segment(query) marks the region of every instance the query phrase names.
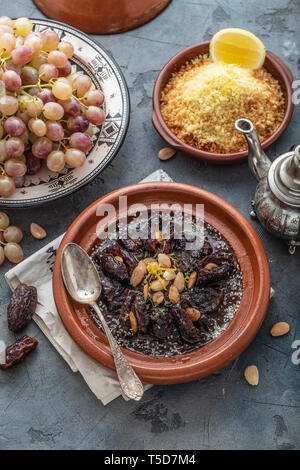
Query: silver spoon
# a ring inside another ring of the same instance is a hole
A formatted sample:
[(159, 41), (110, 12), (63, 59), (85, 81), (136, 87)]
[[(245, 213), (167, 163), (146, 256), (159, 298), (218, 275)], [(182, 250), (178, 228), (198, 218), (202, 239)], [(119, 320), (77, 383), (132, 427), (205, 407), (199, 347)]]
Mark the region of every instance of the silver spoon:
[(143, 394), (143, 385), (125, 357), (110, 330), (103, 315), (96, 302), (100, 295), (102, 287), (98, 273), (92, 261), (86, 252), (78, 245), (74, 243), (69, 243), (64, 248), (62, 254), (61, 265), (62, 275), (66, 289), (74, 300), (80, 303), (90, 305), (96, 312), (102, 324), (109, 342), (121, 388), (123, 397), (129, 399), (140, 400)]

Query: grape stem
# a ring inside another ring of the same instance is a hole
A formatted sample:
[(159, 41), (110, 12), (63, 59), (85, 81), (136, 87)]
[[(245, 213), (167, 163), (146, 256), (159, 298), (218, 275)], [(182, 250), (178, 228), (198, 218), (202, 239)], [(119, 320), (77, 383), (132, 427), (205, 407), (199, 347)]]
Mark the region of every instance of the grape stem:
[(67, 149), (67, 147), (64, 143), (62, 139), (59, 143), (59, 149), (61, 144), (66, 151)]
[(83, 98), (79, 98), (73, 94), (72, 93), (72, 97), (76, 99), (79, 103), (81, 105), (87, 109), (88, 109), (88, 106), (84, 104), (82, 100), (83, 100)]
[(36, 84), (24, 85), (20, 87), (21, 92), (28, 88), (34, 88), (36, 87), (40, 89), (41, 91), (41, 89), (46, 87), (51, 88), (52, 86), (51, 80), (50, 82), (45, 84), (41, 84), (41, 81), (40, 78)]
[[(51, 79), (50, 79), (49, 83), (41, 84), (41, 82), (40, 78), (36, 84), (26, 85), (20, 87), (21, 93), (24, 94), (31, 96), (31, 95), (24, 91), (25, 89), (30, 88), (38, 87), (41, 91), (42, 88), (52, 88), (57, 79), (53, 78)], [(72, 97), (78, 101), (80, 105), (81, 105), (86, 109), (88, 109), (88, 106), (83, 103), (83, 98), (81, 98), (77, 97), (74, 93), (72, 93)]]
[(6, 176), (6, 173), (4, 169), (4, 165), (3, 162), (0, 162), (0, 172), (1, 176)]
[(1, 57), (1, 54), (0, 57), (0, 66), (1, 68), (4, 64), (6, 70), (6, 62), (11, 58), (10, 56), (6, 58)]
[(4, 63), (4, 66), (6, 62), (11, 59), (11, 55), (10, 55), (7, 57), (2, 57), (3, 53), (5, 53), (6, 49), (4, 48), (5, 49), (1, 50), (0, 55), (0, 67), (2, 67)]
[(33, 96), (31, 95), (24, 90), (22, 89), (20, 92), (20, 94), (25, 95), (31, 97)]

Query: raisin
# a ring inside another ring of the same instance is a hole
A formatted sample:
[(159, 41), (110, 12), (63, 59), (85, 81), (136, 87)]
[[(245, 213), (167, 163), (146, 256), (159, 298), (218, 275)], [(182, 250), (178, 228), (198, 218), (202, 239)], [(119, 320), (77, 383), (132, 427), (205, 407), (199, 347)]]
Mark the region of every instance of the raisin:
[(31, 351), (35, 349), (38, 343), (36, 339), (28, 335), (24, 335), (13, 344), (6, 349), (6, 360), (5, 364), (0, 364), (0, 369), (6, 370), (7, 369), (22, 361), (27, 354)]
[(37, 291), (35, 287), (24, 284), (20, 284), (14, 291), (7, 309), (8, 327), (11, 331), (15, 332), (21, 329), (27, 325), (32, 318), (36, 308), (37, 302)]

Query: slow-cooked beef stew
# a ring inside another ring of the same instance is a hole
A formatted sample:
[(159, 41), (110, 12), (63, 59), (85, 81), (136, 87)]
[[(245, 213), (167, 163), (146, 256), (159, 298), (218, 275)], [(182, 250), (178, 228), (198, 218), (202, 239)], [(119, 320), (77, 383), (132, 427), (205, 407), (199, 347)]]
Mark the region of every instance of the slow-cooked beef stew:
[[(120, 238), (101, 241), (93, 248), (91, 256), (97, 267), (102, 284), (102, 292), (98, 302), (114, 336), (120, 345), (135, 351), (148, 355), (159, 355), (170, 356), (187, 352), (196, 349), (218, 336), (232, 318), (238, 308), (242, 294), (242, 278), (240, 268), (231, 247), (221, 234), (209, 224), (204, 224), (204, 242), (200, 250), (186, 250), (186, 239), (175, 240), (171, 222), (171, 233), (167, 240), (159, 229), (153, 239), (142, 239)], [(97, 325), (102, 328), (98, 318), (91, 309), (90, 313)], [(150, 218), (144, 222), (150, 225)]]

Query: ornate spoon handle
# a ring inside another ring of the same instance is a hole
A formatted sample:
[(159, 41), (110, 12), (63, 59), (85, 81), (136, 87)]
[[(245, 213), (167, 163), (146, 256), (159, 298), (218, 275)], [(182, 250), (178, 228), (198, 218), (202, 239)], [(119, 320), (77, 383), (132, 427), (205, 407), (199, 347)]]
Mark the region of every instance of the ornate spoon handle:
[(110, 330), (102, 313), (97, 304), (94, 301), (91, 305), (97, 314), (102, 324), (109, 342), (112, 354), (113, 355), (117, 373), (122, 391), (124, 395), (130, 399), (137, 400), (137, 401), (141, 399), (144, 391), (143, 386), (140, 380), (131, 366), (125, 357)]

